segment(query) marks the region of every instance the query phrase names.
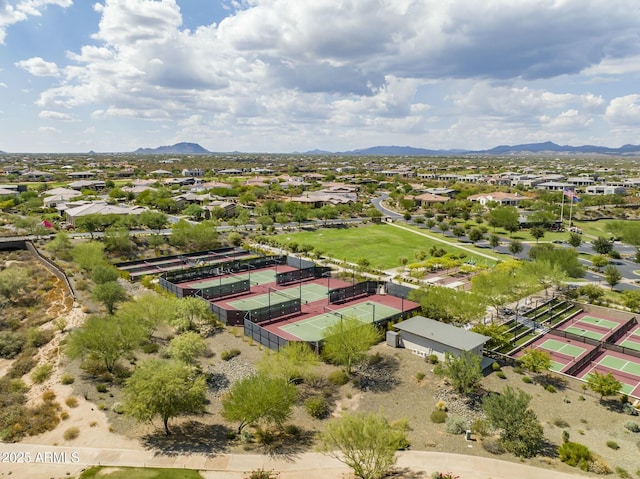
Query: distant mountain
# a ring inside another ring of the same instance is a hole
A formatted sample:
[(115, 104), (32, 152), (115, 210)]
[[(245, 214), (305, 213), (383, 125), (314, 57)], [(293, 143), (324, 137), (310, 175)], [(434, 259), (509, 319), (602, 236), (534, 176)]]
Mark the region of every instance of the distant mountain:
[(139, 148), (132, 153), (136, 154), (210, 154), (210, 152), (199, 145), (200, 144), (181, 142), (170, 146), (162, 146), (155, 148)]
[(546, 153), (573, 154), (579, 153), (584, 154), (614, 155), (617, 156), (631, 155), (631, 156), (640, 154), (640, 145), (627, 145), (617, 148), (613, 148), (591, 145), (573, 146), (565, 145), (561, 146), (552, 142), (545, 142), (541, 143), (525, 144), (511, 146), (507, 145), (498, 146), (488, 150), (477, 151), (471, 152), (478, 154), (501, 155), (524, 153), (533, 153), (542, 154)]
[(368, 148), (342, 152), (339, 154), (350, 155), (360, 155), (383, 156), (432, 156), (458, 154), (463, 154), (468, 152), (468, 150), (455, 149), (445, 150), (436, 150), (417, 148), (406, 146), (377, 146)]
[(624, 156), (640, 156), (640, 145), (626, 145), (616, 148), (588, 145), (577, 146), (561, 145), (548, 141), (539, 143), (512, 145), (502, 145), (486, 150), (442, 149), (435, 150), (405, 146), (378, 146), (335, 153), (319, 150), (307, 152), (309, 154), (330, 154), (376, 156), (435, 156), (458, 155), (493, 155), (497, 156), (504, 155), (531, 154), (545, 155), (560, 154), (582, 154)]

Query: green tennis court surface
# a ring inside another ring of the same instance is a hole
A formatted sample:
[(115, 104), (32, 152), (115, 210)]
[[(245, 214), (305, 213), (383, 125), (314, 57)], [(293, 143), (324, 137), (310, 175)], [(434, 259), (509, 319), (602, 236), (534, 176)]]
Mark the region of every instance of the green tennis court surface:
[(633, 332), (632, 335), (637, 336), (639, 336), (640, 338), (640, 327), (636, 328)]
[(622, 385), (620, 392), (628, 395), (632, 393), (636, 386), (633, 386), (625, 383), (621, 383)]
[(552, 360), (550, 370), (556, 372), (560, 372), (566, 365)]
[(581, 318), (576, 322), (582, 322), (602, 327), (609, 329), (613, 329), (619, 326), (619, 323), (614, 321), (594, 317), (590, 316), (585, 316)]
[(584, 353), (587, 349), (576, 346), (564, 343), (563, 342), (551, 339), (547, 339), (547, 340), (539, 346), (543, 348), (552, 351), (568, 355), (568, 356), (577, 357)]
[(626, 340), (619, 344), (626, 348), (635, 350), (640, 352), (640, 343), (634, 341)]
[(608, 355), (601, 359), (598, 363), (604, 366), (637, 376), (639, 377), (639, 383), (640, 381), (640, 364), (630, 361), (613, 356)]
[(582, 337), (586, 337), (600, 341), (606, 335), (599, 333), (589, 330), (587, 330), (573, 326), (569, 326), (564, 330), (566, 331)]
[(297, 337), (305, 341), (321, 341), (324, 337), (325, 329), (335, 324), (345, 318), (356, 318), (364, 323), (374, 322), (374, 316), (376, 321), (392, 316), (400, 312), (399, 310), (382, 304), (371, 302), (365, 302), (354, 306), (339, 308), (329, 307), (332, 308), (323, 314), (297, 322), (280, 326), (281, 330)]
[(234, 301), (227, 303), (231, 306), (239, 310), (246, 311), (257, 309), (269, 305), (277, 304), (299, 298), (301, 293), (302, 301), (311, 302), (326, 298), (328, 292), (327, 287), (319, 284), (311, 283), (284, 289), (271, 289), (270, 293), (260, 295)]
[(261, 285), (275, 282), (275, 276), (276, 274), (274, 270), (268, 270), (266, 271), (261, 271), (249, 273), (240, 273), (211, 279), (203, 281), (189, 282), (185, 284), (190, 287), (199, 289), (226, 284), (246, 280), (250, 280), (252, 284)]

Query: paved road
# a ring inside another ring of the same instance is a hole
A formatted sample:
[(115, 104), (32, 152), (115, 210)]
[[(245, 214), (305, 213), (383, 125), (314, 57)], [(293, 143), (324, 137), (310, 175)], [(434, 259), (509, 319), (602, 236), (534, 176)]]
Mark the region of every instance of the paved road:
[[(317, 453), (308, 453), (290, 456), (212, 454), (174, 455), (161, 455), (149, 450), (136, 450), (21, 444), (10, 444), (0, 443), (1, 458), (8, 461), (0, 464), (0, 477), (11, 476), (21, 478), (37, 479), (62, 478), (68, 474), (77, 475), (85, 468), (91, 465), (186, 468), (200, 470), (206, 479), (240, 479), (246, 476), (246, 472), (260, 468), (280, 472), (280, 479), (342, 479), (349, 469), (337, 460)], [(427, 451), (404, 451), (399, 453), (397, 467), (423, 473), (412, 477), (429, 478), (433, 472), (452, 472), (464, 479), (541, 479), (549, 477), (556, 479), (577, 479), (583, 476), (542, 469), (519, 463), (503, 461), (491, 458)], [(28, 454), (31, 463), (14, 463), (19, 457), (23, 458)], [(470, 454), (474, 447), (481, 447), (471, 442)]]

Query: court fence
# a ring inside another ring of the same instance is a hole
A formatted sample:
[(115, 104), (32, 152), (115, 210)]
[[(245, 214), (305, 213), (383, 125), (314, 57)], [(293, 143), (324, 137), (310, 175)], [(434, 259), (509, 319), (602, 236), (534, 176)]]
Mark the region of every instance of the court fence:
[(197, 290), (196, 294), (207, 300), (211, 300), (242, 293), (250, 291), (250, 280), (241, 280), (230, 283), (217, 285), (204, 288)]
[(361, 296), (369, 296), (377, 293), (381, 283), (377, 281), (364, 281), (350, 286), (329, 290), (329, 303), (333, 304), (345, 302), (351, 299)]
[(244, 326), (244, 334), (258, 343), (273, 350), (278, 351), (289, 343), (287, 340), (269, 331), (257, 324), (250, 321), (245, 321)]
[(574, 376), (580, 371), (594, 360), (597, 356), (601, 354), (602, 345), (598, 345), (596, 348), (590, 351), (581, 358), (575, 361), (564, 373), (569, 375)]
[(616, 331), (607, 338), (607, 342), (614, 343), (623, 337), (628, 332), (638, 324), (636, 317), (634, 316), (626, 322)]
[(314, 279), (325, 277), (325, 275), (330, 274), (332, 270), (330, 267), (325, 267), (314, 266), (301, 269), (297, 269), (292, 271), (277, 273), (275, 278), (276, 282), (276, 285), (283, 285), (301, 281), (304, 279), (316, 278)]
[(250, 269), (258, 269), (263, 268), (277, 264), (282, 264), (286, 261), (284, 256), (266, 256), (254, 258), (240, 259), (218, 263), (213, 265), (209, 265), (191, 268), (181, 270), (164, 272), (160, 277), (170, 283), (179, 283), (221, 276), (228, 274), (228, 272), (235, 273), (240, 273), (245, 272)]
[(405, 299), (409, 299), (409, 294), (413, 291), (415, 291), (415, 289), (407, 286), (391, 282), (387, 282), (385, 285), (386, 290), (386, 294), (400, 298)]

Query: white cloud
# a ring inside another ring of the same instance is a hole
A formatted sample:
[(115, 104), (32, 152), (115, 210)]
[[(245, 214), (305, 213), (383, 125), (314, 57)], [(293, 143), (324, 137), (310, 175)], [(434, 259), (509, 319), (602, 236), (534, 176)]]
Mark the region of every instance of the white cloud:
[(73, 121), (74, 117), (66, 113), (44, 110), (39, 113), (39, 118), (43, 119), (63, 121)]
[(56, 128), (43, 126), (38, 128), (39, 133), (48, 134), (59, 135), (62, 131)]
[(636, 127), (640, 125), (640, 94), (633, 94), (612, 99), (606, 109), (605, 117), (608, 121), (617, 126), (632, 126)]
[(59, 71), (57, 65), (53, 62), (48, 62), (40, 57), (32, 57), (32, 58), (25, 60), (20, 61), (15, 63), (16, 66), (25, 70), (31, 74), (35, 76), (59, 76)]
[(43, 10), (50, 5), (58, 6), (62, 8), (67, 8), (73, 4), (73, 0), (25, 0), (19, 1), (13, 5), (9, 3), (9, 0), (0, 0), (0, 45), (5, 43), (8, 27), (14, 24), (27, 20), (29, 16), (41, 16)]
[(6, 83), (2, 82), (0, 82), (0, 87), (7, 88), (8, 88), (8, 85)]

